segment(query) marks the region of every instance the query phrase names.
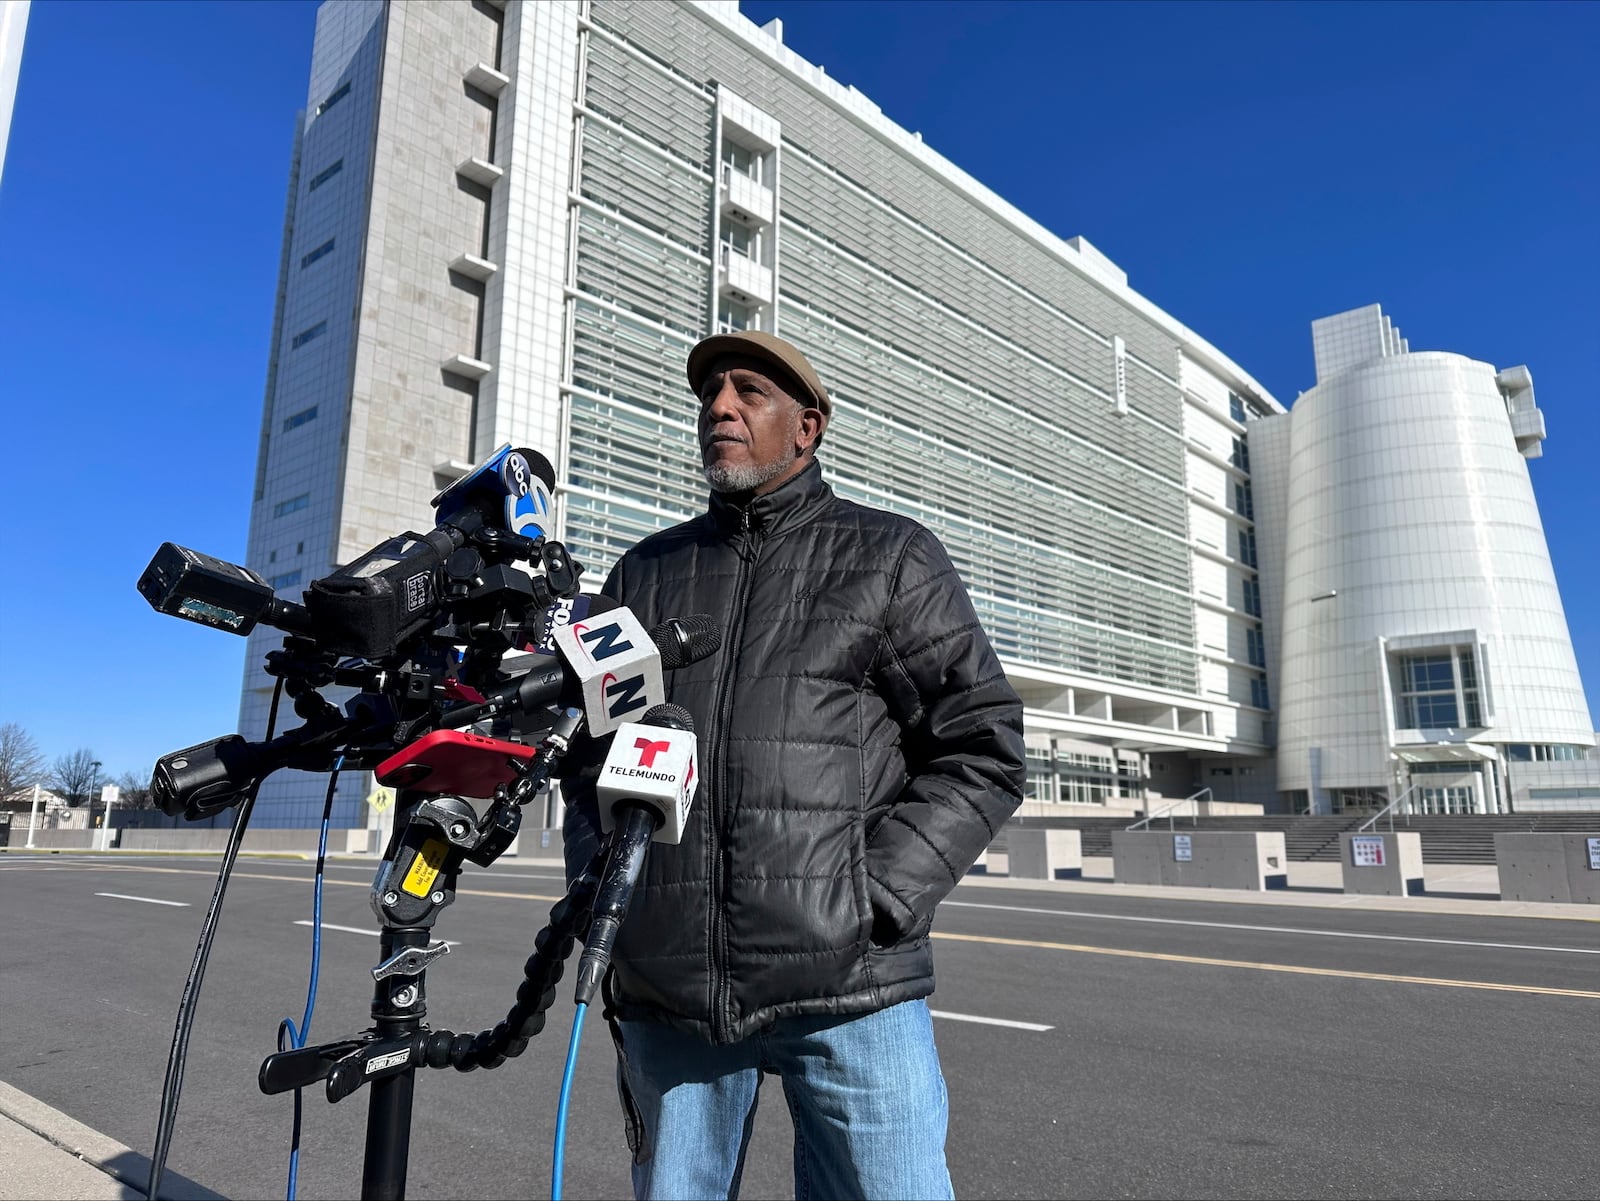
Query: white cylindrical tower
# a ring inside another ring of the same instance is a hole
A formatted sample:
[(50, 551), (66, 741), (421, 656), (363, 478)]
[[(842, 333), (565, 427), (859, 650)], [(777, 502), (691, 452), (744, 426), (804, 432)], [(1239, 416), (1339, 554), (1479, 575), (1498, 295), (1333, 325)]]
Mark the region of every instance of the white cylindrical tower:
[(1375, 305), (1313, 323), (1319, 383), (1292, 406), (1285, 536), (1278, 742), (1279, 790), (1305, 790), (1318, 812), (1385, 803), (1406, 788), (1460, 786), (1435, 808), (1493, 811), (1503, 805), (1505, 744), (1594, 744), (1589, 714), (1526, 463), (1543, 433), (1526, 368), (1497, 374), (1493, 366), (1447, 352), (1411, 352)]

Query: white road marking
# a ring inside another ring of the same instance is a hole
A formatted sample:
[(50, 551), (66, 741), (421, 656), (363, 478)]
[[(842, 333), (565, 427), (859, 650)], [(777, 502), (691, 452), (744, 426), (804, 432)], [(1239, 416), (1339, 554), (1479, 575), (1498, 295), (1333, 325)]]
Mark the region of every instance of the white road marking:
[[(332, 930), (376, 937), (380, 935), (381, 931), (374, 929), (353, 927), (324, 922), (322, 926), (322, 930)], [(297, 919), (294, 924), (300, 926), (310, 927), (314, 925), (313, 921), (305, 919)], [(460, 943), (453, 940), (440, 940), (452, 948), (460, 947)]]
[[(381, 932), (374, 929), (353, 927), (324, 922), (321, 928), (325, 930), (332, 930), (376, 937)], [(295, 925), (310, 927), (314, 925), (314, 921), (302, 919), (294, 921)]]
[(97, 1003), (137, 1016), (150, 1016), (147, 1012), (137, 1010), (127, 1006), (117, 1003), (105, 998), (100, 998)]
[(1054, 1028), (1053, 1026), (1034, 1023), (941, 1011), (930, 1009), (930, 1016), (937, 1018), (1040, 1032), (1048, 1031)]
[(190, 903), (105, 892), (95, 892), (95, 896), (176, 907), (190, 907)]
[(1242, 924), (1118, 914), (1095, 913), (945, 900), (942, 904), (946, 906), (1057, 916), (1260, 932), (1297, 934), (1331, 937), (1475, 947), (1489, 949), (1512, 949), (1551, 952), (1600, 955), (1600, 948), (1588, 948), (1506, 943), (1347, 931)]

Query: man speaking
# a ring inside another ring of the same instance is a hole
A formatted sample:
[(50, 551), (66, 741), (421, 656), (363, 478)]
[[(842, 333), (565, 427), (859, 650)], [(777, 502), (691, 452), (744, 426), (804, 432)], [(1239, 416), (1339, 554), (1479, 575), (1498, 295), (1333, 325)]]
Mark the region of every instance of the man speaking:
[[(936, 909), (1016, 807), (1025, 773), (1020, 707), (942, 545), (916, 521), (835, 497), (815, 458), (832, 412), (828, 392), (797, 347), (753, 330), (705, 338), (688, 355), (687, 378), (700, 403), (698, 433), (711, 499), (704, 515), (646, 538), (618, 561), (602, 590), (649, 624), (680, 613), (712, 613), (723, 631), (719, 652), (668, 674), (667, 699), (692, 713), (698, 732), (701, 785), (680, 844), (649, 856), (615, 947), (612, 1000), (636, 1196), (650, 1199), (736, 1197), (762, 1073), (779, 1076), (795, 1127), (796, 1198), (952, 1198), (944, 1151), (948, 1105), (925, 998), (935, 990), (929, 928)], [(571, 783), (564, 839), (569, 878), (586, 867), (601, 837), (590, 771)]]

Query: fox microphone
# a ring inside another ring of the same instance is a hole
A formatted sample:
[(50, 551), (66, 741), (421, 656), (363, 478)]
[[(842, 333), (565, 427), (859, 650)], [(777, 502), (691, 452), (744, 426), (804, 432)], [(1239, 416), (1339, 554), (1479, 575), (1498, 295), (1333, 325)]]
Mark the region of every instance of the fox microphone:
[(577, 972), (576, 1003), (586, 1005), (593, 999), (608, 966), (616, 936), (624, 918), (650, 842), (679, 843), (697, 783), (697, 745), (691, 715), (680, 706), (665, 704), (650, 709), (640, 723), (624, 723), (618, 728), (596, 785), (602, 831), (614, 831), (612, 849), (593, 904), (593, 917)]

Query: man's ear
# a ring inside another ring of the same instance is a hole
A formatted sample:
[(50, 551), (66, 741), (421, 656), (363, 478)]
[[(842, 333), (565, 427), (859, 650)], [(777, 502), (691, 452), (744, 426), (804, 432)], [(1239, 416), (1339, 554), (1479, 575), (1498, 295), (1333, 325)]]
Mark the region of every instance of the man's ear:
[(797, 454), (803, 454), (814, 449), (821, 438), (826, 425), (826, 420), (820, 411), (814, 408), (802, 409), (797, 426), (795, 441)]

